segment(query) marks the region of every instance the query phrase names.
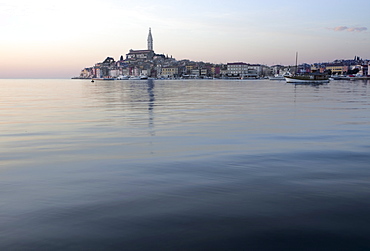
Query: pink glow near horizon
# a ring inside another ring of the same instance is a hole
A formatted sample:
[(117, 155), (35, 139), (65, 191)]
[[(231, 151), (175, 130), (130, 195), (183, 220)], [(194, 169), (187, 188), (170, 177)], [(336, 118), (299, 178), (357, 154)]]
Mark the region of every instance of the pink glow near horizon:
[[(146, 47), (146, 39), (148, 27), (152, 27), (154, 42), (154, 50), (158, 53), (168, 54), (179, 60), (184, 59), (216, 63), (223, 63), (239, 61), (269, 65), (278, 64), (290, 65), (294, 63), (295, 52), (299, 50), (300, 62), (312, 63), (317, 62), (326, 62), (338, 59), (352, 58), (357, 55), (363, 58), (370, 58), (368, 47), (370, 40), (368, 29), (369, 23), (366, 10), (370, 8), (370, 3), (356, 0), (349, 6), (335, 6), (315, 0), (311, 3), (294, 3), (286, 0), (278, 2), (269, 0), (265, 3), (229, 1), (214, 1), (211, 6), (206, 2), (196, 2), (191, 0), (180, 9), (177, 4), (161, 0), (156, 5), (144, 0), (135, 4), (112, 0), (105, 1), (99, 0), (70, 0), (51, 2), (44, 0), (27, 1), (20, 0), (16, 2), (4, 3), (0, 11), (0, 21), (3, 27), (0, 45), (0, 78), (35, 77), (70, 77), (78, 75), (81, 69), (102, 61), (109, 56), (117, 59), (127, 53), (129, 49), (141, 49)], [(316, 2), (321, 6), (312, 17), (311, 9)], [(356, 2), (361, 3), (362, 8), (356, 8)], [(195, 3), (198, 8), (192, 8)]]

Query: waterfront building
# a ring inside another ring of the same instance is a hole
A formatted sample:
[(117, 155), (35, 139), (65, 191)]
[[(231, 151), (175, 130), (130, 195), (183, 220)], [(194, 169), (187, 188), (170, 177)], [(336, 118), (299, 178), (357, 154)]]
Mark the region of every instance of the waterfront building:
[(245, 63), (239, 62), (235, 62), (237, 63), (228, 63), (227, 66), (227, 76), (233, 78), (239, 78), (247, 74), (248, 72), (248, 65)]
[(85, 68), (82, 70), (81, 71), (79, 78), (92, 78), (93, 76), (93, 68), (91, 67), (89, 68)]
[(186, 72), (188, 73), (192, 72), (190, 71), (194, 69), (194, 65), (187, 65), (185, 66), (186, 68)]
[(264, 65), (258, 64), (249, 64), (248, 69), (249, 73), (249, 77), (259, 77), (269, 75), (270, 69)]
[(333, 64), (327, 64), (326, 66), (326, 70), (331, 72), (332, 75), (341, 75), (345, 74), (348, 70), (348, 66), (346, 65), (341, 64), (343, 63), (335, 63)]
[(311, 72), (325, 73), (326, 69), (326, 64), (324, 63), (315, 63), (311, 65)]
[(274, 65), (270, 67), (271, 73), (271, 75), (275, 76), (276, 75), (283, 75), (287, 73), (288, 72), (288, 68), (286, 66), (280, 65)]
[(162, 70), (161, 73), (162, 76), (168, 78), (177, 78), (179, 75), (179, 68), (177, 67), (164, 67), (160, 70)]
[(215, 66), (212, 66), (211, 71), (212, 77), (219, 77), (221, 72), (221, 67), (217, 65), (213, 65)]
[(103, 77), (101, 71), (100, 67), (96, 67), (96, 65), (93, 69), (93, 76), (98, 78), (102, 78)]
[(138, 76), (142, 75), (141, 70), (139, 67), (130, 67), (129, 70), (129, 74), (127, 75), (134, 76)]
[(257, 72), (257, 68), (259, 68), (259, 65), (249, 65), (246, 63), (241, 62), (237, 62), (235, 63), (228, 63), (227, 66), (227, 77), (232, 78), (243, 78), (247, 77), (247, 78), (251, 77), (255, 77), (255, 79), (258, 75)]
[(306, 73), (310, 73), (311, 71), (311, 65), (304, 63), (300, 65), (298, 65), (298, 67), (297, 72), (300, 73), (304, 73), (302, 74)]
[(109, 76), (114, 78), (119, 76), (120, 75), (120, 71), (118, 69), (114, 68), (109, 70), (109, 75), (108, 73)]
[(200, 69), (200, 75), (201, 77), (205, 77), (208, 76), (209, 72), (207, 68), (204, 68)]
[(129, 72), (130, 74), (130, 69), (128, 68), (119, 68), (119, 75), (118, 76), (122, 75), (123, 76), (129, 76), (130, 75)]
[(220, 71), (220, 76), (223, 78), (227, 76), (227, 65), (222, 65)]
[(192, 69), (190, 72), (190, 77), (193, 78), (198, 78), (200, 75), (200, 70), (198, 69)]

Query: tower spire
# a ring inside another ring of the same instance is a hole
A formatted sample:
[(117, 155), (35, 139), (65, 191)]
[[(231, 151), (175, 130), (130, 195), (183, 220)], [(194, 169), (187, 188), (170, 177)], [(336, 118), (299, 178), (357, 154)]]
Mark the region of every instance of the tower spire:
[(149, 32), (147, 41), (148, 43), (148, 50), (154, 51), (153, 50), (153, 40), (151, 32), (151, 28), (149, 28)]

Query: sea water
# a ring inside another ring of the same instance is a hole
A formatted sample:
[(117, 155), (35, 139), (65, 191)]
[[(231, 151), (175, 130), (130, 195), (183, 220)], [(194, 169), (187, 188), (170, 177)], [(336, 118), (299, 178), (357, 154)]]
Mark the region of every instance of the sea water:
[(370, 83), (361, 81), (336, 81), (323, 85), (293, 85), (280, 81), (258, 80), (168, 80), (122, 81), (54, 80), (4, 80), (0, 81), (0, 250), (370, 250)]

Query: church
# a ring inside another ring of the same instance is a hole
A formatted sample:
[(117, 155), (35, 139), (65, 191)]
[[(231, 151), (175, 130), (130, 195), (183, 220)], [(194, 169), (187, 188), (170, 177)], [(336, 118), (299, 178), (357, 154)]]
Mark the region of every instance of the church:
[(135, 50), (131, 49), (127, 55), (126, 53), (126, 60), (131, 61), (143, 60), (144, 61), (149, 60), (153, 60), (153, 58), (157, 55), (154, 53), (153, 46), (153, 40), (151, 32), (151, 28), (149, 28), (149, 32), (147, 40), (147, 50)]

